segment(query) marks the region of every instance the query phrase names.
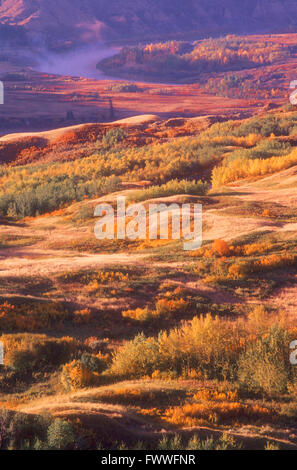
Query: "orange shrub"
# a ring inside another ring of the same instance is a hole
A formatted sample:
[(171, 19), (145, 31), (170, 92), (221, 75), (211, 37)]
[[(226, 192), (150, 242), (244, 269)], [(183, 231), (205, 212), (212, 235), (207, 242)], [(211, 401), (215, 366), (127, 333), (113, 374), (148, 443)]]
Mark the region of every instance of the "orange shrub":
[(242, 256), (249, 256), (255, 254), (262, 254), (272, 249), (273, 245), (271, 243), (263, 242), (257, 242), (259, 243), (246, 244), (241, 246), (235, 247), (231, 247), (232, 251), (237, 255)]
[(66, 390), (76, 390), (85, 387), (93, 385), (98, 381), (99, 374), (91, 371), (80, 362), (82, 361), (74, 360), (69, 363), (64, 365), (62, 370), (61, 377), (61, 381)]
[(206, 423), (208, 424), (229, 423), (235, 424), (241, 421), (254, 423), (258, 420), (265, 421), (273, 421), (273, 413), (267, 408), (256, 405), (247, 405), (239, 402), (224, 401), (220, 402), (211, 402), (187, 404), (181, 407), (178, 406), (167, 409), (164, 414), (163, 419), (172, 424), (179, 426), (184, 426), (191, 427)]
[(260, 260), (256, 260), (254, 263), (254, 271), (262, 271), (271, 270), (275, 269), (294, 265), (296, 262), (296, 257), (297, 256), (288, 254), (289, 255), (280, 255), (274, 254)]
[(92, 314), (90, 309), (86, 308), (87, 309), (76, 311), (74, 313), (74, 323), (77, 325), (86, 324), (90, 323), (92, 318)]
[(169, 300), (167, 299), (160, 299), (156, 304), (156, 315), (159, 316), (175, 314), (181, 314), (186, 312), (189, 306), (190, 302), (185, 300), (181, 298), (176, 300), (174, 299)]
[(152, 315), (152, 311), (151, 311), (147, 308), (138, 308), (134, 310), (130, 310), (124, 311), (122, 312), (122, 316), (125, 318), (129, 318), (133, 320), (140, 321), (145, 321), (151, 317)]
[(219, 255), (220, 256), (229, 256), (230, 254), (230, 249), (227, 243), (223, 240), (218, 239), (213, 242), (212, 249), (214, 253)]
[(246, 265), (242, 263), (235, 263), (228, 267), (228, 278), (235, 279), (235, 280), (238, 279), (244, 278), (247, 273)]
[(266, 253), (273, 248), (273, 244), (266, 242), (260, 242), (249, 244), (242, 245), (238, 246), (228, 245), (228, 243), (223, 240), (215, 240), (210, 248), (208, 247), (204, 247), (190, 253), (189, 252), (189, 256), (194, 257), (199, 257), (212, 258), (215, 256), (227, 257), (230, 256), (250, 256), (254, 254), (261, 254)]
[(205, 388), (200, 390), (193, 396), (193, 400), (196, 402), (206, 402), (213, 401), (218, 402), (233, 401), (238, 400), (238, 394), (237, 390), (231, 391), (220, 391), (213, 389), (209, 389)]
[(130, 310), (122, 312), (122, 316), (125, 318), (130, 318), (134, 320), (141, 321), (148, 321), (153, 319), (164, 318), (169, 318), (175, 315), (181, 315), (187, 312), (190, 307), (190, 302), (186, 300), (182, 299), (161, 299), (157, 301), (154, 311), (148, 308), (138, 308), (134, 310)]
[(5, 302), (0, 305), (0, 329), (14, 331), (18, 330), (25, 331), (34, 331), (46, 328), (52, 328), (53, 324), (58, 322), (62, 322), (70, 317), (69, 312), (63, 308), (61, 304), (56, 302), (46, 303), (40, 302), (27, 304), (15, 305)]
[(279, 255), (275, 254), (256, 260), (238, 263), (235, 263), (230, 266), (228, 270), (228, 276), (232, 279), (238, 279), (246, 277), (248, 274), (252, 274), (258, 272), (262, 272), (271, 271), (275, 269), (280, 269), (285, 267), (292, 266), (296, 264), (296, 256), (289, 254), (281, 254)]

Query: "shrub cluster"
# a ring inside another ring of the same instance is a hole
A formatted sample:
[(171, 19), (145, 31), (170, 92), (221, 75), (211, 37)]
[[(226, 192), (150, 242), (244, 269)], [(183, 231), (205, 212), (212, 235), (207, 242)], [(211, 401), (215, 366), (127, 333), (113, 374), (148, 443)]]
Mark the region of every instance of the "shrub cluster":
[(165, 184), (158, 186), (153, 186), (147, 189), (131, 192), (128, 199), (138, 202), (144, 201), (150, 199), (158, 198), (175, 195), (182, 194), (198, 195), (203, 196), (207, 193), (209, 184), (201, 181), (197, 181), (179, 180), (175, 179), (170, 181)]
[(107, 365), (101, 354), (96, 355), (92, 354), (84, 353), (79, 360), (74, 360), (64, 365), (62, 370), (61, 377), (61, 382), (66, 390), (75, 390), (86, 387), (95, 385), (100, 383), (100, 374), (106, 369)]
[(0, 340), (4, 343), (5, 357), (5, 366), (23, 375), (37, 371), (51, 370), (56, 368), (67, 361), (76, 354), (80, 347), (80, 343), (73, 338), (67, 337), (61, 339), (51, 338), (45, 335), (23, 334), (16, 334), (12, 335), (2, 335)]
[[(238, 381), (249, 390), (263, 391), (269, 393), (276, 393), (280, 391), (287, 390), (291, 383), (295, 381), (295, 372), (289, 361), (290, 327), (285, 327), (282, 319), (271, 319), (263, 308), (256, 308), (247, 319), (233, 321), (207, 315), (195, 318), (191, 321), (176, 329), (160, 333), (157, 338), (147, 337), (143, 334), (137, 335), (134, 340), (124, 343), (115, 354), (110, 370), (111, 374), (127, 377), (140, 377), (153, 374), (156, 370), (174, 374), (178, 376), (194, 370), (202, 377), (212, 379), (231, 380)], [(252, 373), (253, 368), (257, 373)], [(265, 366), (269, 361), (269, 367)]]
[(40, 302), (16, 304), (12, 304), (8, 302), (5, 302), (0, 305), (0, 326), (1, 330), (16, 331), (35, 331), (43, 329), (49, 329), (58, 324), (70, 319), (71, 315), (59, 302)]

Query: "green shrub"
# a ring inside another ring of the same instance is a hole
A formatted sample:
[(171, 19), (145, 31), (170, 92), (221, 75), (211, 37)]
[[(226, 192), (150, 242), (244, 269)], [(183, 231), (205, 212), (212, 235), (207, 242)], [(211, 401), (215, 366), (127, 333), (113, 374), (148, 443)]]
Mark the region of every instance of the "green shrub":
[(143, 334), (139, 334), (131, 341), (126, 342), (115, 354), (114, 357), (110, 372), (115, 375), (131, 377), (141, 377), (147, 374), (151, 374), (154, 370), (158, 369), (159, 359), (160, 361), (158, 342), (155, 338), (148, 338)]
[(46, 426), (47, 424), (43, 417), (36, 415), (30, 415), (26, 414), (16, 413), (13, 417), (9, 427), (9, 430), (11, 441), (10, 447), (21, 450), (19, 449), (33, 448), (36, 440), (46, 440)]
[(83, 182), (77, 182), (78, 178), (64, 175), (62, 181), (41, 182), (21, 190), (16, 189), (8, 194), (4, 193), (0, 194), (0, 215), (14, 217), (19, 217), (34, 216), (50, 212), (62, 208), (66, 205), (75, 201), (80, 201), (86, 197), (94, 197), (114, 191), (118, 188), (119, 181), (117, 177), (111, 176), (107, 178), (103, 177), (98, 180), (91, 180)]
[(113, 92), (114, 93), (131, 93), (142, 92), (142, 89), (137, 86), (136, 84), (130, 83), (122, 83), (118, 84), (115, 84), (108, 88), (108, 90)]
[(220, 322), (218, 317), (213, 318), (209, 315), (194, 318), (177, 329), (173, 329), (168, 332), (161, 332), (157, 338), (148, 338), (143, 334), (138, 335), (131, 341), (126, 342), (115, 352), (111, 369), (111, 373), (130, 377), (139, 377), (152, 374), (156, 370), (180, 376), (188, 371), (195, 370), (202, 376), (217, 379), (234, 379), (236, 375), (236, 369), (238, 358), (237, 349), (239, 340), (235, 334), (235, 326), (227, 322)]
[(283, 129), (280, 125), (280, 121), (276, 116), (269, 115), (262, 118), (256, 117), (252, 119), (245, 121), (236, 129), (235, 134), (237, 136), (247, 136), (250, 134), (258, 134), (264, 137), (268, 137), (272, 134), (277, 135), (283, 135)]
[(84, 222), (94, 217), (94, 208), (90, 205), (83, 205), (83, 206), (79, 208), (77, 212), (74, 214), (73, 219), (75, 221), (80, 222)]
[(129, 199), (135, 202), (145, 201), (145, 200), (163, 197), (174, 195), (182, 194), (199, 195), (206, 195), (208, 188), (208, 184), (201, 181), (192, 181), (184, 180), (178, 181), (177, 179), (169, 181), (165, 184), (158, 186), (154, 186), (150, 188), (143, 190), (135, 191), (129, 194)]
[(11, 414), (9, 411), (5, 410), (0, 410), (0, 450), (2, 450), (7, 449), (10, 441), (9, 425), (10, 425), (11, 418)]
[(274, 156), (288, 155), (291, 152), (292, 148), (290, 144), (281, 142), (275, 139), (273, 140), (268, 139), (261, 142), (257, 145), (251, 149), (242, 149), (236, 150), (226, 159), (225, 163), (235, 160), (239, 158), (257, 159), (259, 158), (263, 159), (270, 158)]
[(101, 359), (93, 355), (86, 353), (84, 353), (81, 357), (81, 361), (82, 365), (92, 372), (102, 373), (106, 368), (106, 363)]
[(170, 438), (167, 436), (165, 436), (159, 441), (158, 446), (158, 450), (172, 450), (170, 451), (178, 450), (182, 450), (183, 447), (181, 437), (180, 435), (176, 434), (174, 437)]
[(187, 450), (238, 450), (241, 448), (241, 444), (236, 441), (233, 436), (228, 435), (227, 433), (223, 433), (219, 438), (215, 439), (212, 436), (204, 440), (199, 439), (197, 435), (193, 436), (188, 443)]
[(0, 410), (0, 450), (23, 450), (34, 449), (37, 441), (46, 441), (47, 433), (47, 429), (50, 421), (43, 416), (23, 414), (6, 410)]
[(72, 448), (74, 444), (75, 437), (72, 425), (69, 423), (60, 419), (57, 419), (49, 426), (47, 434), (47, 440), (49, 448), (53, 449), (64, 450)]
[(281, 327), (274, 326), (260, 339), (249, 347), (240, 357), (238, 367), (238, 378), (240, 383), (246, 388), (251, 391), (260, 392), (264, 392), (269, 394), (280, 393), (285, 393), (290, 379), (291, 367), (289, 363), (289, 347), (290, 341), (287, 332)]
[(148, 93), (152, 95), (167, 95), (169, 96), (174, 94), (174, 90), (170, 88), (150, 88), (149, 90), (148, 88)]
[(123, 129), (119, 128), (115, 128), (108, 131), (106, 133), (103, 137), (102, 142), (104, 146), (108, 147), (112, 147), (118, 144), (124, 140), (127, 136), (127, 134)]
[(194, 451), (203, 450), (231, 450), (240, 449), (241, 445), (231, 436), (226, 433), (224, 433), (218, 438), (209, 437), (204, 440), (199, 439), (196, 433), (187, 443), (183, 443), (180, 435), (177, 434), (172, 438), (165, 436), (159, 441), (157, 446), (158, 450), (168, 451), (169, 450), (173, 451), (176, 450), (190, 450)]

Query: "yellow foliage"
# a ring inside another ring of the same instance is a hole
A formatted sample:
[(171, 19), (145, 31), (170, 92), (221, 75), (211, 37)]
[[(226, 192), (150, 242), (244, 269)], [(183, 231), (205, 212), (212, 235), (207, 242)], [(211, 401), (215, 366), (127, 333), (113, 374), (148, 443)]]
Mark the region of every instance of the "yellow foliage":
[(147, 308), (138, 308), (134, 310), (123, 311), (122, 314), (122, 315), (124, 318), (128, 318), (139, 321), (146, 321), (152, 314), (152, 312)]
[(219, 144), (239, 146), (242, 147), (253, 147), (262, 140), (261, 136), (257, 134), (249, 134), (249, 135), (245, 137), (227, 136), (217, 136), (213, 138), (212, 137), (212, 142)]
[(297, 150), (293, 149), (289, 155), (264, 159), (256, 159), (240, 158), (228, 162), (228, 164), (219, 167), (215, 167), (212, 174), (212, 183), (214, 188), (245, 178), (262, 176), (275, 173), (288, 168), (297, 164)]
[(255, 254), (262, 254), (272, 249), (273, 245), (271, 243), (263, 242), (259, 242), (257, 243), (247, 244), (240, 246), (236, 247), (232, 247), (231, 249), (234, 255), (245, 256), (249, 256)]
[(130, 318), (134, 320), (141, 321), (145, 321), (156, 318), (170, 318), (171, 316), (184, 314), (190, 306), (190, 302), (181, 298), (179, 299), (168, 299), (164, 298), (157, 301), (154, 311), (147, 308), (138, 308), (134, 310), (123, 311), (121, 315), (125, 318)]
[(87, 368), (79, 361), (75, 360), (69, 363), (64, 365), (62, 370), (61, 377), (61, 382), (66, 390), (75, 390), (93, 385), (98, 381), (99, 374), (91, 371)]
[(113, 375), (132, 377), (142, 377), (146, 376), (163, 377), (165, 373), (169, 376), (189, 378), (193, 375), (194, 378), (207, 379), (219, 379), (228, 380), (236, 375), (238, 360), (252, 343), (263, 338), (263, 333), (269, 332), (272, 327), (278, 327), (287, 330), (292, 338), (296, 330), (291, 330), (292, 326), (288, 318), (284, 315), (270, 315), (261, 307), (256, 306), (249, 316), (239, 317), (236, 321), (218, 317), (214, 317), (210, 314), (194, 318), (189, 322), (185, 322), (177, 328), (159, 333), (158, 337), (147, 337), (143, 334), (137, 335), (134, 339), (123, 344), (114, 354), (112, 365), (110, 370)]

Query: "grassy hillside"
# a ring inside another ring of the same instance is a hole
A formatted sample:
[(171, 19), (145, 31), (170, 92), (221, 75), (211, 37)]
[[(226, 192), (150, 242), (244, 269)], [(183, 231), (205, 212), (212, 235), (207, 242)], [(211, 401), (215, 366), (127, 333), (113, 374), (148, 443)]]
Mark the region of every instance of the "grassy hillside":
[[(0, 371), (0, 418), (6, 437), (1, 442), (1, 448), (70, 449), (122, 448), (173, 449), (275, 449), (296, 448), (296, 367), (290, 364), (290, 342), (296, 339), (296, 212), (297, 198), (296, 113), (293, 108), (282, 108), (253, 118), (212, 124), (190, 119), (165, 121), (161, 120), (88, 126), (64, 132), (54, 139), (44, 139), (41, 147), (14, 137), (2, 143), (10, 156), (0, 170), (0, 327), (5, 348), (5, 364)], [(104, 200), (114, 205), (118, 194), (127, 196), (129, 202), (142, 202), (146, 207), (150, 202), (201, 203), (203, 207), (203, 245), (198, 251), (185, 252), (180, 240), (97, 240), (94, 235), (94, 206)]]

